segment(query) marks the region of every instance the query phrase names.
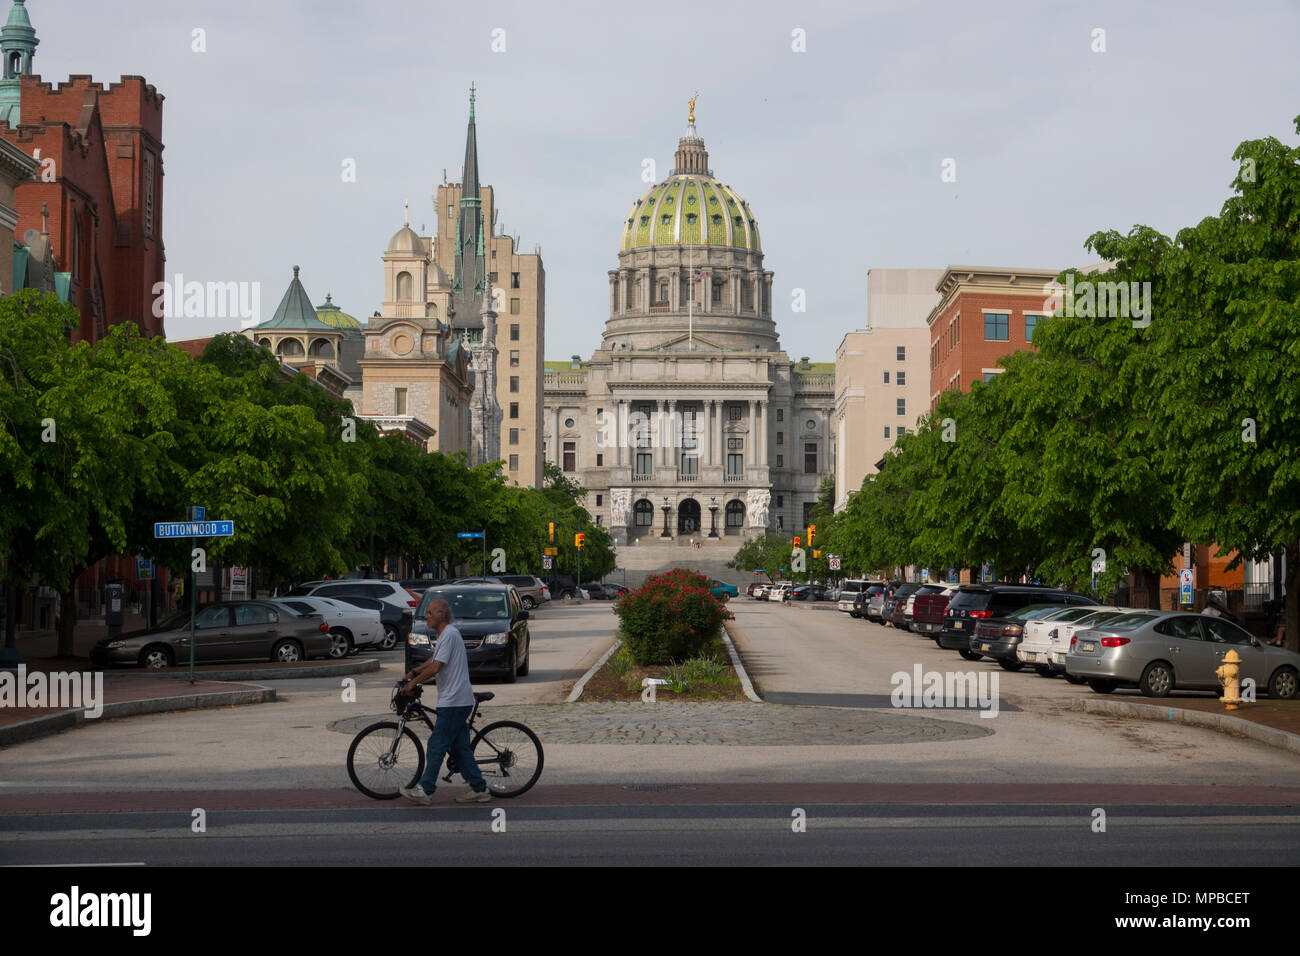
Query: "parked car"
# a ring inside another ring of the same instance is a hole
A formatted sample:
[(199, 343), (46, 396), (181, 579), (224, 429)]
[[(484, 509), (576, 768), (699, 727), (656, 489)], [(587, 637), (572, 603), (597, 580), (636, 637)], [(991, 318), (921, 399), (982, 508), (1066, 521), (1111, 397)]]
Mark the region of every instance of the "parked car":
[(970, 639), (970, 650), (997, 661), (1005, 670), (1018, 671), (1024, 667), (1025, 662), (1017, 657), (1016, 653), (1023, 636), (1024, 627), (1027, 622), (1039, 620), (1069, 605), (1057, 602), (1029, 605), (993, 618), (977, 621), (974, 632)]
[(753, 586), (750, 596), (756, 600), (766, 600), (766, 595), (772, 586), (770, 582), (762, 582)]
[(380, 611), (361, 608), (332, 599), (307, 596), (303, 597), (278, 597), (267, 600), (303, 615), (318, 614), (329, 626), (329, 635), (332, 641), (330, 656), (336, 659), (342, 659), (366, 647), (377, 646), (386, 638)]
[(1235, 650), (1241, 659), (1239, 677), (1253, 679), (1257, 688), (1278, 699), (1293, 699), (1297, 697), (1300, 654), (1266, 644), (1226, 619), (1180, 611), (1134, 610), (1073, 634), (1066, 660), (1067, 673), (1084, 678), (1095, 693), (1110, 693), (1118, 686), (1135, 686), (1147, 697), (1164, 697), (1176, 689), (1217, 690), (1221, 687), (1215, 673), (1227, 651)]
[(1086, 628), (1132, 609), (1113, 606), (1096, 605), (1092, 606), (1067, 606), (1025, 623), (1021, 641), (1016, 650), (1017, 659), (1032, 665), (1043, 676), (1056, 676), (1065, 672), (1065, 656), (1068, 650), (1069, 639), (1077, 630)]
[(614, 595), (611, 593), (607, 592), (603, 584), (596, 582), (587, 582), (582, 587), (587, 593), (588, 598), (594, 600), (612, 600)]
[(943, 626), (944, 613), (952, 596), (958, 589), (959, 585), (950, 583), (941, 585), (926, 585), (915, 596), (912, 607), (912, 631), (936, 639)]
[(578, 586), (573, 577), (565, 575), (555, 575), (548, 584), (553, 598), (561, 600), (573, 600), (580, 597)]
[(616, 600), (629, 592), (629, 588), (622, 584), (614, 583), (605, 583), (604, 587), (606, 591), (610, 596), (612, 600)]
[(310, 596), (332, 598), (341, 598), (351, 596), (364, 597), (383, 601), (400, 610), (414, 609), (419, 602), (399, 582), (382, 579), (346, 579), (338, 581), (319, 582), (300, 585), (290, 590), (286, 596)]
[(879, 590), (872, 590), (863, 615), (869, 620), (874, 620), (879, 623), (883, 623), (884, 607), (890, 593), (890, 584), (881, 584)]
[(432, 656), (437, 639), (429, 630), (425, 617), (429, 604), (436, 600), (445, 600), (451, 606), (453, 621), (464, 639), (470, 672), (492, 670), (502, 674), (507, 682), (513, 683), (518, 676), (527, 676), (530, 666), (529, 611), (525, 609), (517, 591), (510, 585), (453, 585), (428, 589), (416, 610), (418, 617), (409, 639), (411, 666), (421, 664)]
[(424, 578), (404, 579), (397, 581), (417, 602), (427, 588), (448, 583), (448, 579), (429, 577)]
[(984, 654), (971, 649), (971, 639), (979, 622), (1001, 620), (1014, 611), (1033, 604), (1081, 605), (1097, 603), (1094, 599), (1059, 588), (1033, 584), (983, 583), (961, 585), (945, 609), (944, 624), (938, 635), (939, 647), (958, 651), (966, 660), (979, 660)]
[(770, 602), (783, 602), (788, 598), (788, 593), (793, 586), (790, 582), (783, 582), (775, 583), (768, 592), (766, 598)]
[(818, 584), (802, 584), (793, 588), (790, 593), (789, 600), (807, 602), (828, 600), (829, 588)]
[(891, 614), (889, 621), (894, 627), (907, 630), (907, 619), (906, 615), (907, 601), (923, 586), (918, 583), (902, 583), (894, 593)]
[(549, 587), (539, 578), (532, 575), (503, 575), (500, 580), (515, 587), (519, 594), (521, 602), (526, 609), (530, 610), (544, 603), (549, 600)]
[[(317, 614), (304, 615), (268, 601), (252, 600), (214, 603), (198, 608), (194, 618), (194, 655), (196, 663), (208, 664), (241, 661), (271, 661), (286, 663), (330, 656), (332, 644), (327, 623)], [(190, 656), (190, 610), (185, 610), (170, 617), (155, 627), (125, 633), (101, 640), (93, 646), (90, 656), (93, 666), (135, 665), (146, 668), (159, 669), (189, 662)]]
[(379, 613), (383, 626), (384, 634), (377, 646), (379, 650), (386, 651), (404, 645), (413, 627), (413, 612), (409, 609), (400, 610), (388, 602), (359, 595), (344, 594), (332, 599), (339, 602)]
[(860, 593), (869, 587), (874, 583), (864, 579), (848, 579), (839, 586), (839, 595), (837, 599), (837, 610), (848, 613), (853, 617), (859, 617), (860, 613), (856, 608), (857, 598)]
[(739, 592), (737, 586), (733, 585), (715, 579), (710, 581), (711, 592), (713, 596), (725, 602), (733, 597), (738, 597)]
[(455, 585), (468, 584), (503, 584), (507, 583), (502, 577), (494, 576), (469, 576), (456, 579), (450, 583)]

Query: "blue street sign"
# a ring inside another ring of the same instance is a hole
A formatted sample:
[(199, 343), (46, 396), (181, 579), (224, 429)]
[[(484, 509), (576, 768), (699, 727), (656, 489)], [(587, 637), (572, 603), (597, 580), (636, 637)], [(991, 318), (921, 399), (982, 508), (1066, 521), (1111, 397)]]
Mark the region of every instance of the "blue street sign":
[(152, 559), (136, 556), (136, 576), (137, 580), (153, 580), (153, 563)]
[(233, 521), (221, 521), (155, 522), (155, 538), (217, 537), (222, 536), (234, 536), (234, 526)]
[(461, 532), (457, 534), (458, 538), (483, 538), (483, 532)]
[(190, 506), (187, 518), (192, 521), (204, 521), (206, 518), (206, 510), (205, 506)]

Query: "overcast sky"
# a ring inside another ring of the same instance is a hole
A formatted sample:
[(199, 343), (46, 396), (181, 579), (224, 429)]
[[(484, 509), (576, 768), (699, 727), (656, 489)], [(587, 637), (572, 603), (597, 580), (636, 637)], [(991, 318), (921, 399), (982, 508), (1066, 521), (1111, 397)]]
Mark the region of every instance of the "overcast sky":
[[(381, 256), (410, 198), (412, 226), (432, 231), (431, 194), (443, 176), (460, 177), (470, 81), (477, 83), (480, 176), (497, 190), (501, 222), (529, 253), (540, 243), (547, 275), (546, 358), (591, 355), (607, 317), (607, 270), (615, 267), (621, 225), (643, 189), (642, 160), (654, 158), (659, 178), (669, 174), (692, 90), (700, 90), (696, 118), (716, 175), (747, 199), (760, 224), (782, 345), (790, 355), (830, 361), (844, 332), (865, 325), (867, 268), (971, 264), (1055, 268), (1094, 260), (1082, 247), (1090, 232), (1142, 223), (1168, 233), (1218, 212), (1236, 170), (1230, 156), (1239, 141), (1270, 135), (1294, 144), (1293, 117), (1300, 113), (1300, 77), (1295, 68), (1300, 6), (1293, 2), (1041, 3), (819, 2), (483, 3), (133, 0), (28, 0), (39, 43), (34, 67), (48, 82), (87, 72), (102, 82), (140, 73), (164, 94), (164, 226), (168, 272), (190, 280), (260, 282), (263, 319), (273, 311), (297, 263), (309, 294), (364, 319), (378, 308), (382, 293)], [(238, 321), (169, 319), (168, 338), (190, 338), (238, 327)], [(795, 287), (807, 290), (808, 314), (790, 312)], [(956, 183), (940, 180), (946, 158), (956, 160)], [(194, 29), (205, 30), (206, 53), (192, 52)], [(342, 181), (346, 159), (356, 160), (356, 183)], [(806, 52), (792, 51), (794, 30), (804, 30)], [(1096, 28), (1104, 29), (1105, 52), (1092, 52)], [(497, 29), (504, 30), (504, 53), (491, 50)]]

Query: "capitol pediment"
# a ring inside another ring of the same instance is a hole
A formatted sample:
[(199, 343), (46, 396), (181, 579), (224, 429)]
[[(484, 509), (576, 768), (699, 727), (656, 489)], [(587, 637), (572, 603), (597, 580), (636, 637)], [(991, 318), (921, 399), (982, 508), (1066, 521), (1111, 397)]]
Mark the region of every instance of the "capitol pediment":
[(686, 335), (680, 335), (656, 346), (650, 351), (669, 352), (689, 352), (720, 353), (728, 350), (717, 343), (699, 335), (692, 336)]

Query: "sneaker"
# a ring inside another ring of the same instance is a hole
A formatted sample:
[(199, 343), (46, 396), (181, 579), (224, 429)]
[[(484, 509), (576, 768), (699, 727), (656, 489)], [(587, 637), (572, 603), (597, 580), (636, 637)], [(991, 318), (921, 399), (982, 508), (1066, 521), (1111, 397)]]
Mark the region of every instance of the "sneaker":
[(431, 795), (426, 792), (419, 784), (409, 788), (405, 787), (399, 788), (399, 793), (404, 797), (416, 803), (423, 805), (432, 805), (433, 801)]
[(490, 792), (486, 790), (480, 791), (475, 791), (471, 789), (454, 799), (458, 803), (483, 803), (490, 802), (491, 798)]

